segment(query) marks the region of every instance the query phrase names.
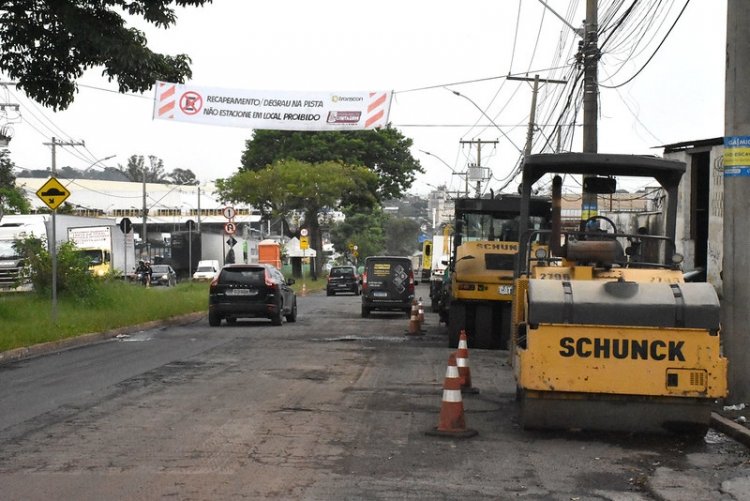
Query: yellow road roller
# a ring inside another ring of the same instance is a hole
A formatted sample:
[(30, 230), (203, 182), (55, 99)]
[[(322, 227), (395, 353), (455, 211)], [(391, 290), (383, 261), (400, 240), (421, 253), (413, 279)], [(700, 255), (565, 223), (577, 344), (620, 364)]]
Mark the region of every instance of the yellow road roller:
[[(670, 432), (706, 434), (713, 403), (727, 394), (727, 360), (721, 355), (720, 304), (713, 286), (704, 282), (686, 282), (675, 244), (678, 186), (686, 164), (654, 157), (610, 154), (566, 153), (529, 155), (523, 163), (522, 199), (530, 200), (534, 184), (552, 174), (552, 224), (550, 232), (533, 230), (528, 224), (528, 204), (522, 203), (519, 225), (526, 230), (520, 240), (519, 257), (514, 276), (511, 355), (520, 403), (520, 422), (524, 429), (567, 429), (636, 432)], [(618, 176), (651, 177), (659, 183), (667, 199), (658, 226), (664, 230), (621, 233), (610, 218), (597, 214), (571, 229), (562, 230), (561, 213), (562, 175), (583, 175), (583, 193), (614, 194)], [(549, 248), (531, 245), (540, 238), (548, 238)]]

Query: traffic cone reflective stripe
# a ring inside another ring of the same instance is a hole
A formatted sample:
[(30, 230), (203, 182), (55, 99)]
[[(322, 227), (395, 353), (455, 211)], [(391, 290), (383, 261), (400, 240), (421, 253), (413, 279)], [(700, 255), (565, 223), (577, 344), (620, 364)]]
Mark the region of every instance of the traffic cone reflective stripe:
[(441, 407), (438, 426), (433, 430), (426, 432), (430, 435), (449, 436), (460, 438), (467, 438), (478, 434), (475, 430), (467, 429), (465, 421), (463, 404), (461, 390), (461, 383), (456, 362), (456, 358), (455, 354), (450, 354), (448, 361), (448, 366), (446, 370)]
[(425, 318), (424, 317), (424, 309), (421, 297), (420, 298), (418, 302), (418, 320), (420, 324), (424, 323)]
[(467, 344), (467, 339), (465, 331), (463, 329), (460, 334), (458, 349), (456, 353), (457, 365), (459, 374), (461, 381), (461, 389), (465, 392), (472, 392), (477, 393), (478, 391), (472, 387), (471, 373), (469, 363), (469, 354)]

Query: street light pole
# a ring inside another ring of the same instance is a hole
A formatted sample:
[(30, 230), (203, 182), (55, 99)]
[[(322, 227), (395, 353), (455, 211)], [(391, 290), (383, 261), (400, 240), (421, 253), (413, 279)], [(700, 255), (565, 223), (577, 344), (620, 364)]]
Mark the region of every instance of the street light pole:
[(464, 176), (465, 180), (465, 195), (468, 199), (468, 190), (469, 192), (468, 183), (468, 172), (461, 173), (457, 172), (444, 160), (440, 157), (430, 152), (420, 149), (419, 151), (425, 154), (433, 157), (437, 159), (450, 169), (453, 175), (460, 176)]

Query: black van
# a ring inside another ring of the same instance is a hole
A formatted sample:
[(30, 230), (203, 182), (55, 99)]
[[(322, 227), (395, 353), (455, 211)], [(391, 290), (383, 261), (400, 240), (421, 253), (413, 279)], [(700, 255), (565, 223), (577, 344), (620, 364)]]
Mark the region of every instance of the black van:
[(372, 310), (401, 310), (409, 316), (411, 312), (411, 305), (415, 295), (415, 282), (411, 258), (399, 256), (371, 256), (366, 258), (362, 278), (362, 306), (361, 313), (363, 318), (367, 318)]

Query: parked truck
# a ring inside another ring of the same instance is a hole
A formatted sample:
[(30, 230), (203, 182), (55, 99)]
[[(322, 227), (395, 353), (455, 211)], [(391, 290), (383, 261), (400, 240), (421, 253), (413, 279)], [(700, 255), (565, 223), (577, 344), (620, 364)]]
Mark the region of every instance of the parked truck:
[(124, 234), (118, 226), (113, 225), (104, 225), (68, 228), (68, 240), (76, 244), (76, 249), (89, 260), (89, 268), (93, 275), (100, 277), (113, 273), (126, 277), (129, 270), (134, 267), (136, 263), (133, 233)]
[(429, 276), (425, 279), (429, 281), (430, 289), (431, 312), (439, 312), (439, 305), (443, 291), (443, 284), (444, 274), (450, 258), (449, 252), (450, 232), (450, 227), (447, 227), (448, 232), (441, 235), (434, 235), (432, 241), (432, 249)]
[[(29, 288), (28, 284), (19, 284), (18, 279), (25, 263), (22, 257), (15, 251), (14, 242), (31, 237), (39, 238), (49, 242), (52, 237), (52, 216), (48, 214), (28, 214), (26, 215), (4, 215), (0, 221), (0, 290), (23, 290)], [(96, 218), (67, 215), (56, 215), (56, 222), (55, 237), (58, 245), (68, 240), (68, 229), (74, 227), (115, 224), (115, 220), (111, 219)]]

